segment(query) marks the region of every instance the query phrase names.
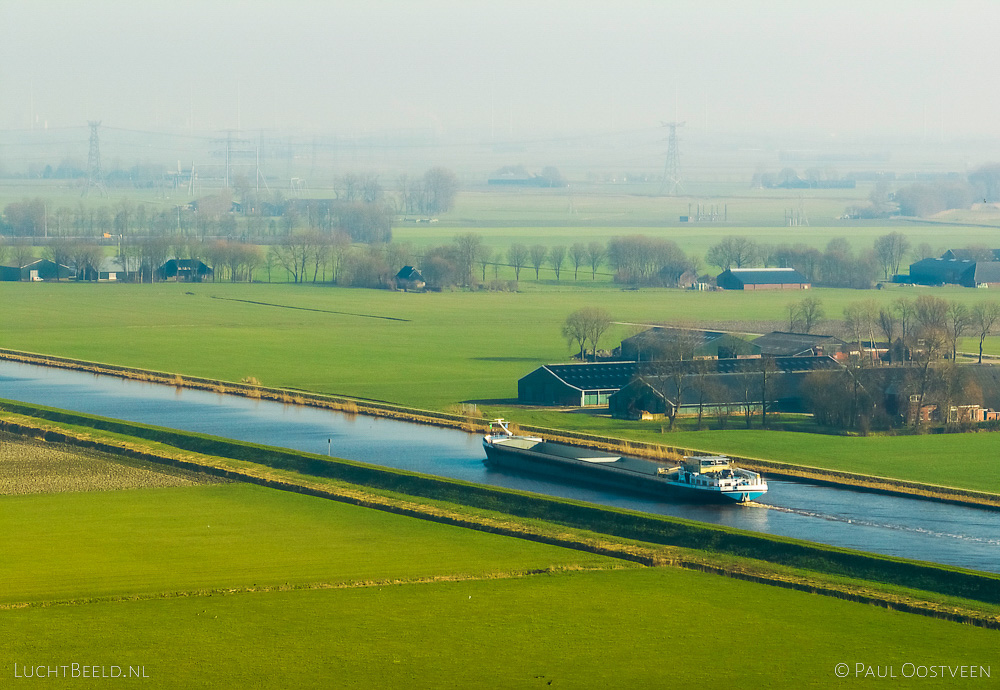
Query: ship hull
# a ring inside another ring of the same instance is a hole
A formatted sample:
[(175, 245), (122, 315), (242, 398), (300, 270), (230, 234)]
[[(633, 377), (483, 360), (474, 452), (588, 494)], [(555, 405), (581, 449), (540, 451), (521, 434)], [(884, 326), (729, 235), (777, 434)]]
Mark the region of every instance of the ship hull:
[(541, 451), (508, 445), (503, 441), (487, 441), (483, 444), (487, 458), (485, 462), (491, 466), (542, 475), (565, 481), (579, 482), (602, 488), (610, 488), (647, 495), (674, 501), (729, 504), (749, 502), (764, 494), (767, 487), (751, 486), (731, 491), (723, 491), (716, 488), (690, 485), (665, 479), (655, 473), (655, 467), (650, 463), (649, 473), (622, 468), (608, 456), (606, 461), (590, 462), (573, 457), (575, 451), (572, 447), (549, 443), (540, 443)]

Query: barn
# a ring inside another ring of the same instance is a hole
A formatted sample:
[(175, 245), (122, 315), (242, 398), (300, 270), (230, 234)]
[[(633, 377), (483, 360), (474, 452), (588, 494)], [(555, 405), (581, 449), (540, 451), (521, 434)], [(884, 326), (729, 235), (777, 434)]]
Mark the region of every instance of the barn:
[(760, 348), (748, 341), (731, 334), (722, 332), (666, 327), (654, 327), (622, 341), (620, 348), (620, 358), (624, 360), (647, 361), (654, 359), (703, 358), (733, 358), (760, 355)]
[(793, 268), (732, 268), (723, 272), (716, 278), (717, 287), (728, 290), (760, 290), (809, 289), (812, 285), (803, 275)]
[(573, 407), (606, 405), (610, 396), (628, 383), (635, 375), (637, 364), (633, 362), (601, 362), (593, 363), (544, 365), (518, 380), (518, 403), (530, 405), (552, 405)]

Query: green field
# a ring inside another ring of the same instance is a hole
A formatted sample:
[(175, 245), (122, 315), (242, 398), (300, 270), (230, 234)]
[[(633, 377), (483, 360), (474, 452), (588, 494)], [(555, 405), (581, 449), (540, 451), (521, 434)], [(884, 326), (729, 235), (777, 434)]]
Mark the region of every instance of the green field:
[(563, 566), (608, 567), (611, 559), (468, 530), (451, 528), (431, 522), (243, 484), (200, 487), (2, 497), (0, 579), (7, 584), (0, 594), (0, 603), (117, 597), (221, 588), (402, 580), (443, 576), (483, 577), (498, 573)]
[[(835, 665), (847, 662), (853, 675), (857, 664), (894, 666), (899, 677), (903, 665), (982, 665), (997, 673), (997, 633), (846, 602), (695, 573), (665, 569), (635, 571), (555, 574), (512, 580), (487, 580), (317, 591), (279, 592), (22, 609), (0, 613), (12, 633), (2, 651), (4, 668), (27, 663), (141, 666), (154, 687), (369, 687), (458, 688), (545, 687), (745, 687), (751, 684), (777, 688), (860, 686), (863, 679), (837, 680)], [(920, 687), (954, 685), (954, 681), (921, 683)]]
[[(624, 561), (243, 484), (0, 497), (0, 580), (5, 584), (0, 600), (0, 663), (11, 678), (18, 667), (103, 666), (105, 675), (135, 667), (156, 687), (548, 687), (739, 685), (754, 681), (773, 687), (829, 686), (836, 682), (834, 665), (901, 665), (996, 665), (996, 632), (824, 597), (671, 568), (642, 568)], [(17, 680), (28, 687), (54, 679)]]

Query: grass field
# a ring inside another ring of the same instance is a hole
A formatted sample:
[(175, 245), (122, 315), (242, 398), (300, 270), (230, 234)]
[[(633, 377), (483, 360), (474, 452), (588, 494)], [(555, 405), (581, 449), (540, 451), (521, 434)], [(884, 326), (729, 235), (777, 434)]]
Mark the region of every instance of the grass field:
[[(601, 346), (611, 348), (639, 327), (626, 324), (726, 322), (738, 331), (759, 328), (758, 320), (785, 323), (787, 305), (802, 295), (783, 293), (702, 292), (662, 289), (626, 291), (608, 287), (583, 291), (571, 287), (539, 286), (515, 294), (454, 292), (422, 294), (281, 284), (192, 284), (114, 285), (1, 283), (0, 299), (7, 306), (0, 315), (0, 346), (92, 360), (238, 381), (254, 375), (265, 385), (301, 388), (321, 392), (346, 394), (438, 409), (463, 400), (484, 400), (516, 397), (516, 380), (543, 363), (567, 361), (574, 352), (560, 334), (567, 314), (586, 305), (605, 307), (621, 323), (607, 332)], [(882, 291), (814, 290), (831, 318), (838, 317), (847, 303), (869, 298), (885, 304), (902, 294), (917, 294), (912, 290), (899, 289)], [(936, 291), (936, 295), (972, 304), (985, 298), (982, 292), (955, 288)], [(991, 352), (1000, 351), (1000, 338), (987, 341)]]
[[(643, 568), (624, 561), (243, 484), (0, 497), (0, 627), (4, 632), (0, 663), (12, 677), (14, 668), (84, 665), (104, 667), (103, 675), (136, 668), (155, 688), (209, 687), (646, 687), (765, 683), (770, 687), (832, 686), (837, 663), (893, 666), (902, 674), (902, 664), (996, 666), (996, 632), (773, 587), (671, 568)], [(18, 686), (54, 681), (22, 678)]]
[(893, 666), (900, 677), (903, 665), (983, 665), (997, 673), (997, 633), (846, 602), (684, 571), (648, 569), (534, 576), (520, 579), (411, 584), (356, 589), (279, 592), (37, 608), (0, 612), (11, 634), (0, 655), (7, 670), (17, 663), (141, 665), (155, 687), (365, 687), (460, 688), (539, 687), (745, 687), (751, 684), (777, 688), (828, 687), (860, 684), (859, 680), (838, 681), (835, 666), (847, 662), (852, 676), (857, 664)]
[(485, 577), (496, 573), (565, 566), (605, 567), (618, 562), (602, 557), (433, 523), (338, 503), (241, 484), (112, 492), (87, 492), (3, 497), (0, 536), (0, 578), (5, 584), (0, 603), (48, 600), (71, 600), (236, 587), (263, 587), (453, 576)]
[(156, 466), (146, 462), (115, 457), (101, 453), (78, 450), (70, 451), (41, 441), (24, 439), (0, 431), (0, 495), (74, 491), (115, 490), (148, 487), (189, 486), (197, 484), (216, 483), (220, 481), (207, 475)]

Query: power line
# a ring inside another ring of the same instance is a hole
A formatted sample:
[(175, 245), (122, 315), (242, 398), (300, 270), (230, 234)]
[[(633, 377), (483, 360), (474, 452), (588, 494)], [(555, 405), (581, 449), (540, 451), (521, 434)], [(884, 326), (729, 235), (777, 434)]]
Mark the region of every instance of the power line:
[(101, 123), (100, 121), (89, 121), (90, 131), (90, 142), (88, 160), (88, 180), (87, 185), (83, 192), (83, 196), (89, 196), (90, 189), (94, 186), (98, 188), (102, 196), (107, 197), (108, 193), (104, 180), (100, 158), (100, 146), (98, 129)]

